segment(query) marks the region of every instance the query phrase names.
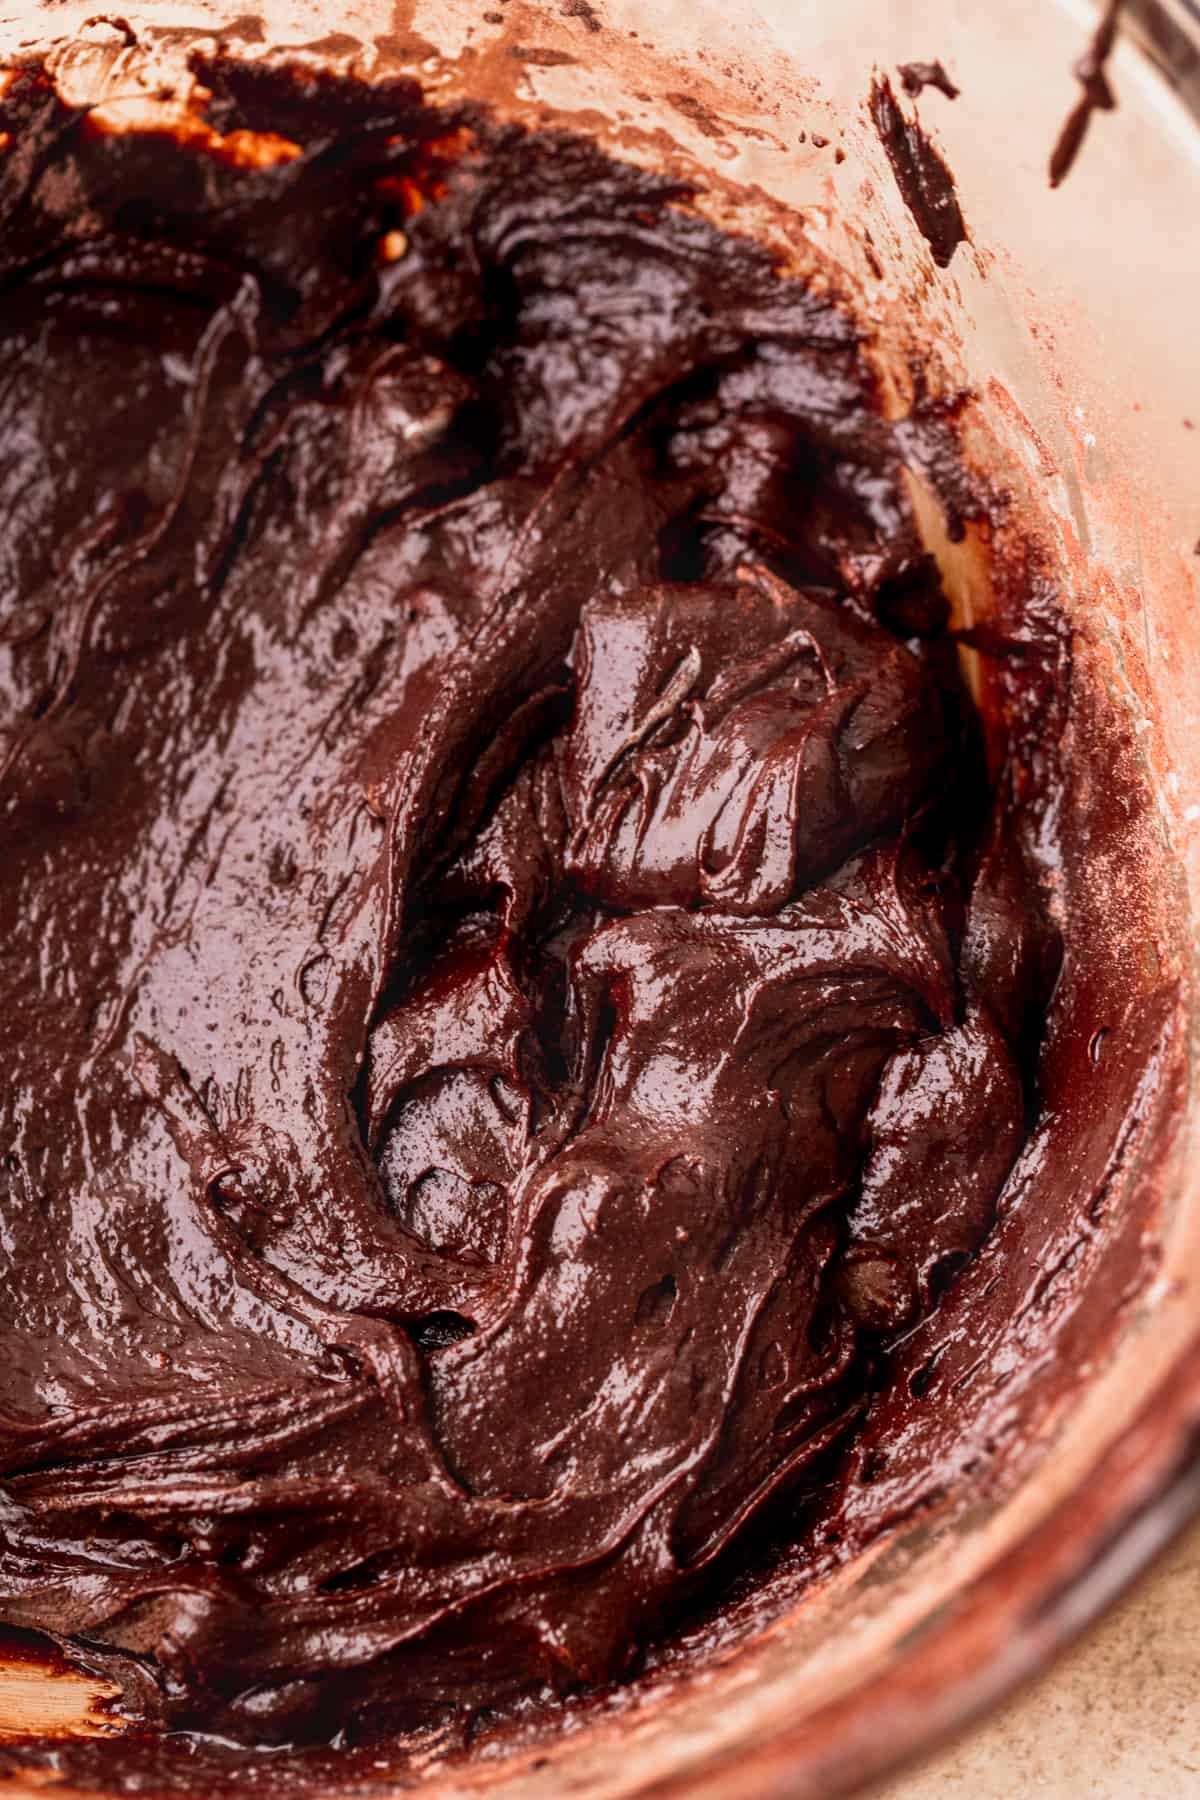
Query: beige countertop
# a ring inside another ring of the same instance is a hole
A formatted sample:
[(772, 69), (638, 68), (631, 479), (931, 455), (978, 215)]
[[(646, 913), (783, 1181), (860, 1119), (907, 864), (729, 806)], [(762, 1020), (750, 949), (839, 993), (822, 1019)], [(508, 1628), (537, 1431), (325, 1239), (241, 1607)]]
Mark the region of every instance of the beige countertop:
[(1200, 1524), (1175, 1546), (1135, 1590), (1050, 1672), (970, 1736), (917, 1771), (876, 1791), (871, 1800), (1011, 1800), (1028, 1795), (1038, 1800), (1200, 1800)]

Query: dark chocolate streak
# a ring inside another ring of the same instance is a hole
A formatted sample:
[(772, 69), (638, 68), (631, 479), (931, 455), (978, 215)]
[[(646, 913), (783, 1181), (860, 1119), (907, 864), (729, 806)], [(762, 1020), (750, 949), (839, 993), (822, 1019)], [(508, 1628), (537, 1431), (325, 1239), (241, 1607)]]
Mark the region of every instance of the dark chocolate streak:
[(777, 1496), (854, 1428), (895, 1334), (925, 1313), (984, 1236), (1028, 1121), (1032, 1061), (1055, 959), (1007, 785), (990, 795), (939, 587), (914, 533), (893, 433), (845, 312), (690, 213), (682, 195), (571, 140), (478, 128), (473, 149), (399, 89), (345, 99), (215, 70), (215, 130), (270, 124), (304, 154), (251, 170), (245, 142), (107, 139), (32, 86), (1, 194), (0, 706), (2, 710), (0, 1408), (0, 1617), (86, 1651), (148, 1720), (255, 1742), (414, 1724), (621, 1674)]
[(905, 116), (887, 76), (877, 76), (872, 85), (869, 104), (872, 120), (889, 159), (900, 192), (938, 267), (947, 268), (958, 246), (968, 237), (951, 171), (917, 119)]
[(1093, 112), (1097, 110), (1114, 110), (1117, 102), (1106, 71), (1107, 61), (1115, 45), (1120, 13), (1125, 0), (1107, 0), (1103, 13), (1086, 50), (1074, 66), (1074, 73), (1082, 88), (1081, 96), (1065, 120), (1051, 155), (1049, 166), (1050, 187), (1057, 187), (1070, 172), (1082, 147)]

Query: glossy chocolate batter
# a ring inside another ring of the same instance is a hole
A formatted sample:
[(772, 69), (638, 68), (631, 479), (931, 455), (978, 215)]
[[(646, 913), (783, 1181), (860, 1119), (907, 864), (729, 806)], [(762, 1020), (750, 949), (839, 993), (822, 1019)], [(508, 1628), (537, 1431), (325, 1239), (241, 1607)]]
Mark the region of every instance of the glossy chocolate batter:
[(119, 1683), (141, 1718), (258, 1744), (417, 1726), (621, 1676), (662, 1629), (756, 1552), (781, 1500), (839, 1455), (887, 1378), (889, 1342), (928, 1313), (982, 1241), (1037, 1107), (1034, 1062), (1058, 955), (1000, 735), (990, 783), (939, 585), (913, 528), (901, 462), (949, 469), (944, 419), (887, 425), (849, 313), (690, 211), (686, 195), (575, 142), (434, 117), (406, 86), (362, 94), (249, 77), (221, 64), (194, 138), (111, 134), (27, 79), (14, 146), (0, 164), (2, 862), (0, 870), (0, 1263), (0, 1618), (53, 1636)]
[[(916, 117), (909, 117), (900, 105), (887, 75), (879, 75), (873, 80), (869, 101), (870, 116), (886, 152), (901, 195), (939, 268), (948, 268), (958, 247), (969, 238), (954, 180), (947, 163)], [(930, 66), (910, 64), (901, 67), (902, 82), (908, 95), (919, 94), (923, 85), (937, 85), (947, 92), (947, 85), (928, 72), (914, 78), (912, 70), (924, 71)], [(955, 89), (948, 96), (953, 99), (959, 90)]]

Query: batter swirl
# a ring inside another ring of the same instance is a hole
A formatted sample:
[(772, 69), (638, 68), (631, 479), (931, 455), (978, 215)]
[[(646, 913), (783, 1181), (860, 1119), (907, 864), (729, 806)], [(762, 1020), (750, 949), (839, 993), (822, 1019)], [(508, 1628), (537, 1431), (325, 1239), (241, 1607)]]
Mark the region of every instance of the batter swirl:
[(619, 1675), (775, 1501), (861, 1418), (890, 1336), (918, 1319), (983, 1239), (1026, 1128), (1030, 1060), (1054, 960), (1003, 792), (990, 795), (938, 583), (913, 531), (897, 447), (847, 313), (694, 217), (681, 194), (568, 140), (461, 131), (385, 94), (350, 128), (298, 105), (249, 158), (247, 97), (217, 84), (211, 146), (107, 138), (43, 97), (29, 104), (30, 157), (4, 175), (0, 596), (2, 1189), (0, 1612), (86, 1645), (151, 1718), (247, 1738), (321, 1736), (332, 1718), (410, 1723)]

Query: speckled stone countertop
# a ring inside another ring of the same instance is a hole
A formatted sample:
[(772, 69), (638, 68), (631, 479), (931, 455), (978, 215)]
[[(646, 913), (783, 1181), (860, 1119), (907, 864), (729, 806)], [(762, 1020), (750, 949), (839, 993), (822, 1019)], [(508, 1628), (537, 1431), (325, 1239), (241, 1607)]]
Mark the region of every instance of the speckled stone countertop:
[(1196, 1526), (1094, 1631), (1039, 1682), (966, 1739), (915, 1772), (876, 1791), (871, 1800), (1013, 1800), (1014, 1795), (1033, 1795), (1039, 1800), (1194, 1800), (1200, 1789), (1200, 1526)]

